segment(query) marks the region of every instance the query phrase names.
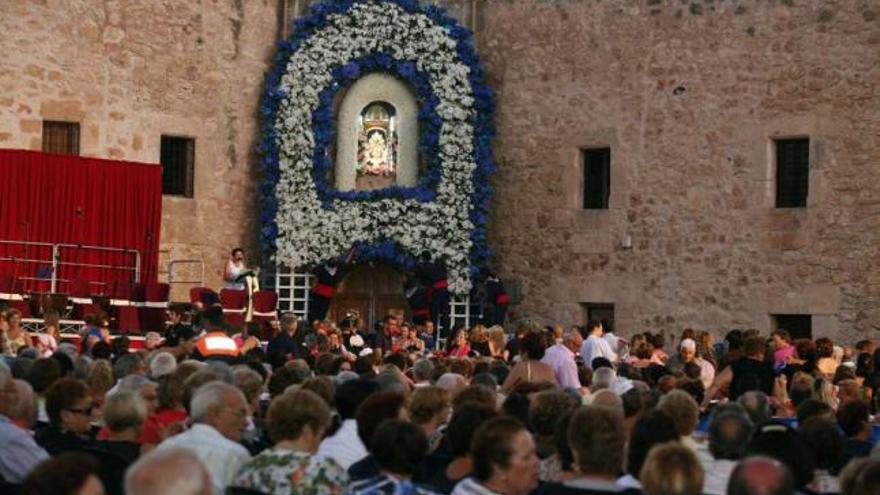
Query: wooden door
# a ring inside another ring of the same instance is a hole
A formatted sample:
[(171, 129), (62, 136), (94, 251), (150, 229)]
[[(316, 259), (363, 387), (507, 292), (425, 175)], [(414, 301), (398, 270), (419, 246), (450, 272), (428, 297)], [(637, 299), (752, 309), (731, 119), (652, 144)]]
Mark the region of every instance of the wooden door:
[(329, 316), (335, 321), (342, 319), (349, 310), (356, 309), (365, 323), (371, 327), (391, 312), (392, 314), (403, 313), (405, 318), (409, 316), (409, 310), (403, 292), (404, 274), (389, 266), (364, 264), (355, 266), (346, 276), (340, 284), (339, 289), (331, 305)]

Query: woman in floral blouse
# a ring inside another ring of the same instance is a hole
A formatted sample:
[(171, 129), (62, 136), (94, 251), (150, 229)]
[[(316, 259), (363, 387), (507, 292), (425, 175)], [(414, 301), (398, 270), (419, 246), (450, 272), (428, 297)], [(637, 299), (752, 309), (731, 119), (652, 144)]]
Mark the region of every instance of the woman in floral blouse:
[(315, 460), (313, 456), (330, 421), (330, 409), (318, 395), (307, 390), (284, 393), (273, 400), (269, 408), (267, 417), (269, 434), (275, 443), (274, 447), (256, 456), (243, 466), (235, 482), (236, 486), (273, 494), (306, 494), (310, 495), (341, 494), (348, 483), (348, 477), (343, 468), (331, 459)]

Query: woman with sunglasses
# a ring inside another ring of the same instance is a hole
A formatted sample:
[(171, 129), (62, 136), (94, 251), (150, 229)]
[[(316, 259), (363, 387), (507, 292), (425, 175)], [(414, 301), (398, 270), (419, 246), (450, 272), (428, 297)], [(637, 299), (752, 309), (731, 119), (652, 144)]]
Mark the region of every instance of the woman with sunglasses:
[(86, 384), (80, 380), (65, 378), (55, 382), (46, 392), (46, 411), (50, 421), (49, 425), (37, 430), (35, 437), (37, 443), (53, 456), (72, 450), (79, 450), (87, 446), (92, 442), (91, 429), (91, 424), (94, 418), (94, 409), (92, 403), (92, 397)]

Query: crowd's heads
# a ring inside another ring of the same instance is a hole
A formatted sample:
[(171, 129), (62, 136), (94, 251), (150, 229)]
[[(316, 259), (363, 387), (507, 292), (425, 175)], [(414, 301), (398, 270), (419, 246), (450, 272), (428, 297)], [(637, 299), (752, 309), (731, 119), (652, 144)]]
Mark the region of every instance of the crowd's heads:
[(46, 391), (46, 411), (51, 423), (56, 426), (64, 428), (78, 434), (85, 434), (89, 430), (91, 422), (94, 416), (94, 410), (91, 396), (87, 387), (82, 381), (66, 378), (57, 381)]
[(546, 347), (546, 343), (541, 333), (537, 332), (529, 332), (523, 337), (521, 345), (521, 352), (524, 357), (533, 360), (540, 360), (544, 355)]
[(680, 436), (687, 436), (693, 433), (697, 426), (699, 421), (699, 406), (691, 395), (681, 390), (674, 390), (662, 396), (657, 408), (666, 413), (675, 422), (676, 428)]
[(739, 460), (744, 454), (753, 430), (753, 425), (744, 409), (729, 407), (713, 414), (709, 424), (708, 440), (710, 453), (715, 459), (734, 460)]
[(150, 376), (154, 379), (158, 379), (159, 377), (173, 373), (177, 367), (177, 362), (175, 356), (167, 352), (159, 352), (152, 357), (150, 361)]
[(140, 433), (147, 415), (147, 406), (145, 402), (136, 392), (130, 391), (119, 391), (107, 397), (103, 405), (102, 416), (105, 424), (112, 433), (120, 433), (128, 430)]
[(62, 374), (61, 367), (57, 359), (46, 358), (42, 358), (34, 361), (27, 379), (35, 391), (39, 395), (43, 395), (51, 385), (61, 378)]
[(814, 417), (800, 424), (798, 433), (803, 443), (809, 451), (811, 458), (816, 469), (821, 469), (831, 472), (839, 466), (843, 456), (844, 441), (836, 426), (831, 420), (821, 417)]
[(211, 495), (213, 489), (210, 477), (201, 461), (191, 450), (183, 448), (164, 448), (154, 450), (144, 455), (128, 469), (125, 478), (125, 493), (129, 495), (164, 495), (168, 494), (183, 495)]
[(611, 388), (617, 378), (615, 370), (609, 367), (601, 367), (597, 369), (593, 367), (591, 386), (591, 390), (595, 392), (601, 390)]
[(870, 407), (867, 402), (859, 400), (853, 400), (841, 405), (837, 412), (837, 421), (841, 429), (846, 437), (851, 438), (857, 437), (860, 435), (867, 435), (870, 430)]
[(477, 429), (472, 441), (470, 451), (473, 464), (473, 475), (477, 480), (503, 486), (503, 493), (528, 493), (537, 487), (539, 462), (534, 441), (525, 426), (517, 420), (507, 417), (498, 417), (487, 421)]
[(766, 456), (777, 460), (787, 467), (794, 479), (795, 486), (799, 488), (803, 487), (811, 481), (814, 475), (812, 461), (798, 434), (791, 428), (780, 423), (771, 422), (758, 427), (748, 444), (746, 452), (747, 456)]
[(445, 431), (445, 435), (448, 441), (453, 456), (460, 457), (467, 455), (469, 451), (471, 442), (475, 432), (481, 424), (498, 415), (496, 409), (487, 405), (478, 403), (466, 403), (453, 413)]
[(365, 446), (370, 446), (373, 435), (376, 429), (382, 421), (389, 419), (406, 419), (407, 415), (406, 408), (406, 397), (402, 394), (391, 392), (379, 392), (371, 395), (364, 400), (357, 409), (356, 418), (358, 435)]
[(737, 464), (731, 474), (728, 484), (727, 491), (728, 495), (792, 495), (794, 491), (794, 480), (787, 467), (777, 460), (769, 457), (755, 456), (746, 459)]
[(309, 443), (309, 448), (313, 451), (317, 449), (319, 442), (330, 423), (331, 417), (330, 409), (324, 400), (316, 394), (307, 390), (299, 390), (292, 392), (287, 392), (276, 398), (270, 404), (267, 415), (267, 424), (270, 437), (276, 443), (286, 440), (295, 440), (303, 438)]
[(704, 471), (695, 454), (691, 449), (676, 442), (655, 446), (650, 452), (641, 470), (639, 479), (645, 495), (699, 495), (703, 493)]
[(760, 426), (768, 421), (772, 418), (772, 414), (769, 399), (762, 391), (749, 391), (742, 394), (737, 401), (747, 412), (752, 422), (755, 426)]
[(639, 415), (631, 431), (627, 451), (626, 468), (628, 474), (638, 478), (648, 454), (653, 447), (668, 442), (677, 441), (680, 437), (672, 418), (662, 411), (654, 409)]
[(839, 479), (840, 483), (840, 493), (848, 495), (875, 495), (880, 492), (880, 460), (873, 458), (858, 458), (854, 459), (841, 471)]
[(796, 410), (796, 415), (798, 424), (803, 424), (812, 417), (824, 417), (828, 419), (834, 419), (834, 411), (828, 403), (815, 399), (807, 399), (798, 406)]
[(244, 396), (240, 390), (226, 382), (213, 381), (199, 387), (193, 395), (190, 408), (190, 416), (195, 423), (205, 423), (213, 427), (225, 437), (236, 442), (240, 441), (242, 432), (246, 426), (248, 414), (248, 406)]
[(80, 453), (65, 453), (46, 460), (33, 469), (25, 480), (19, 493), (23, 495), (42, 495), (46, 494), (69, 495), (104, 495), (104, 489), (99, 477), (100, 464), (91, 456)]
[(385, 419), (375, 430), (368, 445), (378, 465), (384, 470), (400, 476), (412, 477), (428, 450), (428, 441), (424, 432), (417, 426), (410, 422), (398, 419)]
[(569, 423), (568, 436), (569, 442), (577, 469), (584, 474), (615, 476), (622, 470), (625, 440), (621, 414), (608, 408), (595, 406), (583, 406), (574, 413)]
[(430, 423), (443, 424), (448, 416), (451, 405), (450, 396), (448, 392), (440, 387), (432, 386), (421, 387), (416, 389), (412, 396), (409, 407), (409, 411), (410, 419), (416, 424), (420, 425)]
[(339, 385), (336, 389), (334, 402), (341, 419), (354, 419), (357, 410), (363, 401), (378, 389), (378, 385), (372, 381), (358, 378), (353, 380), (347, 381)]

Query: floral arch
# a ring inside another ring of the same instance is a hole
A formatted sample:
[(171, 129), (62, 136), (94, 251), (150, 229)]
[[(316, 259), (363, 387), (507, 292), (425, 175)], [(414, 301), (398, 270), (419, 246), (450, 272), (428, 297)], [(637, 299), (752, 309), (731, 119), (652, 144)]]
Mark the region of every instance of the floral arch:
[[(387, 262), (404, 269), (412, 269), (420, 252), (428, 252), (446, 262), (451, 291), (461, 294), (469, 292), (473, 278), (485, 266), (489, 253), (486, 243), (486, 223), (491, 190), (487, 180), (494, 168), (491, 146), (493, 135), (493, 93), (485, 83), (469, 31), (447, 16), (441, 8), (408, 0), (333, 0), (313, 5), (309, 14), (297, 20), (292, 36), (279, 44), (272, 72), (267, 76), (262, 107), (264, 183), (261, 240), (265, 253), (290, 267), (315, 264), (355, 249), (359, 259)], [(335, 135), (334, 97), (365, 75), (382, 73), (394, 76), (415, 89), (418, 106), (419, 150), (428, 160), (427, 170), (413, 187), (394, 186), (373, 190), (338, 190), (328, 181), (333, 164), (329, 151)]]

